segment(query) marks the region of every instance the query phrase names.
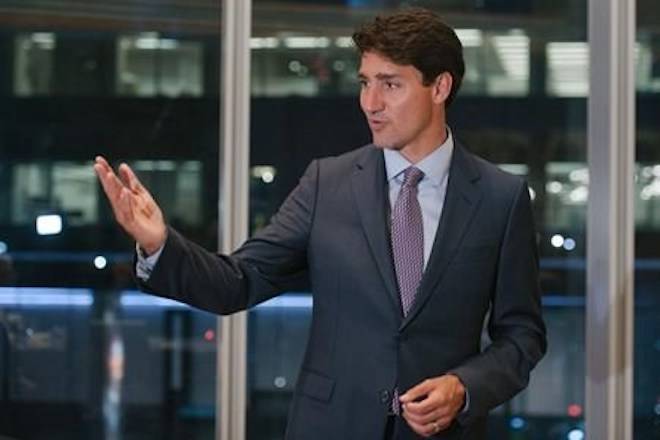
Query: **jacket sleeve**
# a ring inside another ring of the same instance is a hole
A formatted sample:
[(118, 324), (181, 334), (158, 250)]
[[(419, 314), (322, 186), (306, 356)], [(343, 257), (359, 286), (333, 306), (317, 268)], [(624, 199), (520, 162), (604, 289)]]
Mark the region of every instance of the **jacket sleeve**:
[(141, 290), (160, 296), (174, 299), (204, 310), (220, 314), (229, 314), (248, 308), (283, 292), (309, 289), (307, 262), (307, 248), (315, 207), (318, 176), (318, 164), (315, 160), (309, 166), (295, 189), (290, 194), (267, 226), (246, 242), (236, 251), (230, 255), (215, 254), (186, 239), (174, 229), (168, 227), (168, 236), (162, 252), (148, 280), (136, 280)]
[(541, 314), (541, 293), (539, 281), (539, 261), (533, 217), (527, 184), (521, 180), (508, 219), (500, 251), (495, 290), (492, 298), (488, 329), (492, 343), (482, 352), (450, 372), (458, 376), (469, 391), (470, 401), (469, 409), (458, 416), (459, 423), (466, 424), (476, 418), (483, 418), (490, 410), (508, 400), (528, 385), (530, 372), (545, 353), (547, 344), (545, 327)]

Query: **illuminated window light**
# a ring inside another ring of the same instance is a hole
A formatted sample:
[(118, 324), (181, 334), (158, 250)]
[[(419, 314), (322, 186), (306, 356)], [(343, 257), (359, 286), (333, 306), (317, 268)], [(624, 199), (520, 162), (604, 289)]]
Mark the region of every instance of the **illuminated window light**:
[(565, 239), (563, 243), (563, 248), (568, 251), (571, 251), (575, 249), (576, 245), (576, 243), (574, 239), (570, 238), (565, 238)]
[(547, 45), (547, 53), (549, 76), (549, 88), (551, 92), (557, 96), (572, 96), (576, 97), (587, 96), (589, 88), (589, 45), (585, 42), (552, 42)]
[(93, 297), (91, 293), (88, 289), (69, 289), (47, 288), (0, 288), (0, 305), (9, 306), (60, 306), (83, 307), (91, 306), (93, 303)]
[(498, 53), (500, 59), (509, 77), (515, 80), (525, 80), (529, 78), (529, 70), (530, 48), (529, 37), (522, 35), (500, 35), (493, 38), (495, 47)]
[(480, 47), (483, 43), (483, 34), (481, 30), (477, 29), (456, 29), (455, 31), (463, 47)]
[(583, 411), (581, 406), (577, 404), (571, 404), (570, 406), (569, 404), (567, 411), (569, 416), (574, 418), (579, 417), (581, 416)]
[(275, 167), (271, 166), (264, 165), (262, 166), (256, 166), (252, 167), (251, 172), (252, 177), (260, 179), (265, 183), (272, 183), (275, 178), (277, 173)]
[(170, 299), (151, 296), (141, 293), (130, 293), (120, 295), (120, 304), (124, 307), (147, 307), (170, 308), (188, 308), (188, 306), (182, 303)]
[(525, 421), (523, 418), (519, 417), (513, 417), (510, 421), (510, 427), (515, 430), (519, 430), (525, 427)]
[[(187, 305), (170, 299), (152, 296), (133, 290), (126, 290), (120, 296), (120, 302), (121, 306), (129, 308), (135, 307), (170, 308), (189, 308)], [(311, 295), (297, 295), (285, 294), (269, 300), (256, 306), (254, 310), (285, 309), (311, 309), (313, 305), (313, 299)]]
[(312, 48), (327, 48), (330, 44), (330, 39), (326, 37), (288, 37), (284, 39), (284, 43), (287, 48), (297, 49)]
[(55, 235), (61, 233), (62, 229), (62, 219), (60, 215), (42, 215), (37, 217), (36, 222), (36, 230), (39, 235)]
[(8, 249), (8, 247), (6, 243), (2, 241), (0, 241), (0, 254), (6, 253)]
[(552, 236), (550, 241), (552, 246), (556, 248), (561, 248), (564, 244), (564, 238), (561, 234), (556, 234)]
[(256, 309), (269, 309), (292, 308), (312, 309), (313, 300), (311, 295), (283, 295), (271, 299), (257, 306)]
[(336, 37), (334, 43), (336, 47), (345, 48), (349, 48), (353, 47), (353, 41), (351, 37), (345, 37), (347, 36), (342, 37)]
[(567, 440), (584, 440), (584, 431), (580, 429), (577, 428), (572, 430), (567, 434)]
[(558, 194), (562, 192), (563, 186), (561, 182), (557, 181), (551, 181), (546, 184), (546, 191), (551, 194)]
[(276, 48), (280, 46), (280, 39), (273, 37), (251, 37), (250, 40), (250, 49), (271, 49)]
[(105, 268), (107, 265), (107, 260), (105, 257), (101, 256), (96, 256), (94, 259), (94, 265), (97, 269), (101, 270)]

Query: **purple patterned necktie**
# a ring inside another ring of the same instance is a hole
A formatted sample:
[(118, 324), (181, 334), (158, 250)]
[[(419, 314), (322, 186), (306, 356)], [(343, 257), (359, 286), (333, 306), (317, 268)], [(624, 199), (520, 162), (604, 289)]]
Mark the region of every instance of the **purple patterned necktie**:
[(417, 168), (410, 166), (404, 172), (404, 180), (392, 213), (392, 220), (391, 233), (393, 257), (402, 305), (404, 318), (411, 309), (423, 273), (424, 259), (424, 246), (423, 223), (420, 205), (417, 198), (417, 186), (425, 174)]
[[(425, 174), (417, 168), (410, 166), (404, 172), (404, 180), (392, 212), (391, 236), (394, 265), (401, 299), (403, 316), (407, 316), (413, 304), (422, 277), (424, 265), (424, 247), (423, 222), (420, 205), (417, 198), (417, 186)], [(393, 394), (392, 409), (395, 414), (400, 414), (397, 388)]]

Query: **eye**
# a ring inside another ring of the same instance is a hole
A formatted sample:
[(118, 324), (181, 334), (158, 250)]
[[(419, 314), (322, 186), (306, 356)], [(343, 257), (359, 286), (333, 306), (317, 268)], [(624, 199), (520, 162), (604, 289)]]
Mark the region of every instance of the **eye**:
[(395, 82), (391, 81), (385, 81), (384, 85), (385, 89), (391, 90), (395, 89), (399, 87), (399, 84)]
[(368, 83), (366, 79), (359, 79), (359, 84), (360, 88), (366, 88), (368, 85)]

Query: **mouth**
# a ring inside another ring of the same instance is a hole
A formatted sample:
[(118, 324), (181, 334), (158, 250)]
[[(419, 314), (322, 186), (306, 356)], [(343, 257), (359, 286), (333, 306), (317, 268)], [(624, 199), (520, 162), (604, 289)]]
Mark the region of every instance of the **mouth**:
[(368, 119), (368, 123), (371, 129), (374, 130), (378, 130), (385, 126), (386, 122), (385, 120), (377, 119)]

